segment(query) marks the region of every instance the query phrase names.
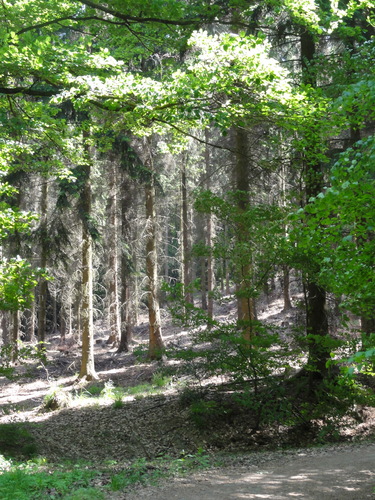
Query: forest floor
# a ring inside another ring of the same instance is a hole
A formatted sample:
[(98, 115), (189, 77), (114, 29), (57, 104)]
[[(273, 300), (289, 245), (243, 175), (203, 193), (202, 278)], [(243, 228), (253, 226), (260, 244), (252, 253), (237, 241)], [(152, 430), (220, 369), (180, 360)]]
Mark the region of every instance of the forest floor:
[[(193, 476), (178, 478), (159, 487), (149, 486), (134, 493), (111, 494), (108, 498), (130, 498), (223, 500), (233, 498), (289, 498), (293, 496), (304, 498), (371, 498), (375, 480), (375, 440), (375, 407), (358, 407), (353, 418), (346, 417), (334, 432), (335, 443), (318, 448), (309, 448), (331, 440), (332, 436), (322, 437), (308, 429), (285, 425), (282, 421), (256, 429), (253, 415), (244, 407), (235, 406), (234, 411), (230, 408), (230, 390), (218, 391), (212, 389), (228, 382), (218, 377), (200, 381), (192, 391), (193, 374), (173, 375), (176, 361), (167, 360), (162, 363), (145, 361), (144, 350), (147, 344), (148, 329), (146, 315), (134, 333), (134, 353), (119, 353), (105, 343), (109, 333), (97, 322), (95, 351), (96, 369), (100, 379), (87, 385), (77, 383), (80, 359), (79, 347), (73, 338), (67, 338), (63, 344), (58, 336), (51, 336), (47, 349), (48, 363), (28, 363), (17, 368), (18, 377), (12, 380), (0, 377), (0, 424), (24, 425), (37, 444), (37, 453), (53, 464), (63, 460), (78, 461), (85, 460), (93, 464), (110, 463), (121, 471), (137, 459), (156, 460), (171, 456), (180, 461), (189, 460), (199, 469), (208, 465), (205, 457), (210, 457), (210, 464), (221, 464), (208, 472), (200, 470)], [(297, 310), (283, 311), (281, 302), (276, 301), (262, 308), (261, 316), (275, 325), (287, 327), (295, 322)], [(167, 345), (187, 345), (190, 341), (189, 332), (173, 325), (166, 312), (163, 333)], [(201, 415), (191, 411), (197, 392), (215, 401), (215, 408), (226, 409)], [(234, 309), (229, 305), (216, 312), (226, 318), (234, 313)]]
[(226, 500), (261, 499), (284, 500), (292, 498), (301, 498), (305, 500), (356, 500), (375, 499), (375, 444), (362, 444), (347, 446), (327, 446), (317, 449), (302, 449), (284, 452), (250, 454), (243, 457), (237, 456), (231, 465), (198, 472), (188, 476), (180, 477), (152, 486), (140, 488), (120, 498), (128, 500), (148, 499), (157, 500)]

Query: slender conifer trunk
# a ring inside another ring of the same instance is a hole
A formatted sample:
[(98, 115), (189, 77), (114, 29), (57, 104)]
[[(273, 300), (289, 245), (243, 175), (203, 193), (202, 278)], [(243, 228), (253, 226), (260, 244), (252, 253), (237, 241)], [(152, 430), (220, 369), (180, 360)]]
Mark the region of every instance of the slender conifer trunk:
[(192, 279), (191, 274), (191, 257), (190, 238), (189, 229), (190, 231), (188, 208), (188, 194), (187, 185), (186, 162), (186, 158), (183, 158), (182, 162), (181, 179), (182, 212), (181, 224), (182, 240), (182, 256), (183, 276), (184, 294), (186, 302), (193, 304), (193, 295), (190, 289)]
[[(41, 232), (40, 257), (40, 266), (42, 269), (46, 268), (47, 264), (48, 243), (47, 238), (47, 220), (48, 198), (48, 183), (46, 179), (42, 183), (41, 206), (40, 208), (41, 212), (40, 222)], [(47, 283), (46, 279), (42, 278), (39, 284), (38, 305), (38, 339), (39, 345), (42, 349), (46, 339), (46, 321), (47, 299)]]
[[(206, 224), (207, 228), (206, 235), (206, 244), (209, 251), (207, 259), (207, 313), (209, 318), (213, 320), (213, 309), (214, 305), (213, 298), (213, 292), (215, 284), (214, 265), (214, 261), (213, 256), (211, 251), (213, 240), (213, 217), (212, 213), (208, 213), (206, 217)], [(206, 185), (206, 189), (210, 191), (211, 185), (211, 175), (210, 150), (208, 145), (206, 144), (204, 155), (205, 155), (205, 163)], [(206, 128), (205, 135), (205, 139), (208, 144), (210, 138), (209, 136), (209, 132)]]
[(146, 271), (148, 283), (148, 300), (149, 322), (149, 350), (148, 355), (149, 359), (161, 359), (163, 355), (164, 345), (162, 336), (160, 312), (158, 292), (158, 270), (157, 247), (157, 231), (155, 207), (155, 181), (152, 154), (150, 150), (150, 145), (148, 144), (149, 151), (147, 164), (150, 172), (150, 179), (145, 187), (146, 209)]
[[(249, 254), (239, 256), (240, 260), (238, 272), (239, 278), (237, 285), (238, 307), (238, 320), (243, 332), (244, 339), (250, 342), (255, 334), (254, 325), (254, 321), (256, 317), (255, 302), (252, 293), (253, 277), (252, 256)], [(236, 196), (237, 206), (240, 214), (246, 212), (250, 202), (249, 197), (249, 182), (247, 141), (247, 132), (237, 127), (234, 132), (235, 136), (236, 158)], [(237, 239), (240, 246), (242, 244), (247, 245), (250, 238), (249, 232), (245, 223), (239, 222), (237, 229)]]
[(109, 302), (109, 310), (110, 336), (106, 343), (118, 345), (120, 337), (120, 312), (118, 286), (119, 276), (118, 249), (118, 216), (117, 212), (118, 208), (117, 197), (117, 170), (115, 162), (111, 157), (111, 164), (109, 174), (109, 195), (108, 218), (109, 223), (108, 240), (109, 251), (108, 262), (108, 278), (109, 284), (108, 288)]
[(89, 381), (98, 378), (95, 370), (94, 361), (93, 304), (93, 280), (92, 257), (92, 238), (90, 233), (89, 224), (91, 214), (92, 194), (91, 182), (90, 178), (91, 174), (91, 165), (89, 159), (88, 164), (82, 166), (85, 181), (81, 198), (82, 232), (82, 275), (81, 298), (81, 306), (80, 310), (82, 335), (82, 349), (81, 366), (79, 375), (79, 379), (85, 379)]
[(118, 352), (129, 352), (131, 349), (133, 323), (131, 315), (131, 270), (132, 264), (131, 259), (132, 257), (129, 250), (130, 246), (131, 230), (130, 215), (129, 215), (132, 199), (129, 182), (124, 172), (121, 187), (122, 196), (121, 201), (121, 235), (122, 239), (121, 266), (121, 307), (120, 312), (121, 316), (121, 337)]

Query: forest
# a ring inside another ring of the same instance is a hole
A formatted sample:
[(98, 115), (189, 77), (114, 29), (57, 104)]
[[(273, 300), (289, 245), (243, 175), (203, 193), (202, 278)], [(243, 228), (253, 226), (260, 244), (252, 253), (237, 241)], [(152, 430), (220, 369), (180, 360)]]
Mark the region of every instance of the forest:
[[(5, 499), (54, 498), (112, 498), (130, 484), (148, 482), (156, 472), (162, 476), (208, 466), (216, 452), (303, 446), (375, 437), (375, 203), (375, 0), (82, 0), (1, 0), (0, 11), (0, 381), (3, 395), (0, 405), (0, 497)], [(63, 460), (92, 460), (96, 466), (61, 465)], [(130, 440), (121, 447), (119, 435), (124, 429)], [(49, 467), (60, 480), (48, 480)]]

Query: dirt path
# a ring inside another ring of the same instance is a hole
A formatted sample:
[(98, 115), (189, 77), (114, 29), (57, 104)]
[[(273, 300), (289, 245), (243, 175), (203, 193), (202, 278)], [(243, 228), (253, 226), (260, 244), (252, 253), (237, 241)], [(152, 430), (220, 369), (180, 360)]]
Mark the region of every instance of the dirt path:
[(251, 465), (219, 469), (201, 472), (189, 477), (177, 478), (162, 485), (143, 488), (121, 498), (128, 500), (150, 499), (155, 500), (224, 500), (265, 499), (280, 500), (293, 498), (307, 500), (356, 500), (375, 499), (375, 443), (359, 447), (336, 450), (325, 449), (306, 453), (302, 452), (288, 457), (284, 457), (260, 466)]

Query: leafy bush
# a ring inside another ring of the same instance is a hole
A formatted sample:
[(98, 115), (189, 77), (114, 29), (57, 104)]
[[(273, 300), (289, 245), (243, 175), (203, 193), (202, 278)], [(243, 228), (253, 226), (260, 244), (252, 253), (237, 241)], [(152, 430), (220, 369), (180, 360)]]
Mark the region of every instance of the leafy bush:
[(30, 361), (43, 361), (45, 364), (45, 355), (41, 349), (36, 346), (26, 345), (19, 340), (16, 349), (10, 344), (2, 345), (0, 348), (0, 375), (12, 379), (16, 378), (14, 362), (16, 361), (20, 364)]
[(100, 473), (86, 468), (75, 468), (72, 470), (63, 470), (55, 469), (52, 475), (48, 467), (41, 468), (35, 463), (29, 462), (25, 464), (11, 464), (10, 469), (0, 474), (0, 498), (3, 500), (42, 500), (46, 498), (68, 498), (72, 500), (82, 500), (90, 498), (100, 500), (104, 498), (103, 494), (97, 490), (91, 489), (89, 497), (86, 493), (91, 480)]
[(157, 371), (153, 374), (151, 382), (153, 386), (160, 387), (164, 387), (170, 383), (171, 379), (172, 378), (166, 375), (161, 371)]
[(106, 496), (103, 492), (95, 488), (81, 488), (66, 496), (64, 496), (64, 500), (105, 500)]
[(96, 384), (93, 384), (85, 389), (88, 394), (92, 396), (97, 396), (102, 392), (103, 388), (104, 387)]
[[(147, 480), (154, 479), (160, 475), (156, 469), (150, 468), (145, 459), (139, 459), (134, 462), (128, 469), (122, 472), (111, 477), (110, 488), (113, 491), (119, 491), (124, 489), (128, 486), (132, 484), (145, 482)], [(151, 470), (151, 474), (149, 473)]]
[(214, 400), (204, 400), (202, 399), (192, 403), (189, 409), (190, 417), (198, 429), (204, 429), (211, 428), (213, 421), (218, 418), (222, 419), (222, 417), (229, 414), (232, 410)]
[(364, 334), (361, 339), (363, 348), (359, 349), (357, 343), (351, 342), (354, 345), (351, 350), (353, 354), (347, 358), (336, 361), (339, 365), (342, 372), (346, 377), (352, 378), (357, 373), (363, 373), (368, 375), (375, 376), (375, 333), (368, 335)]

